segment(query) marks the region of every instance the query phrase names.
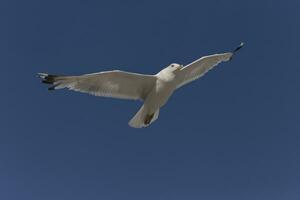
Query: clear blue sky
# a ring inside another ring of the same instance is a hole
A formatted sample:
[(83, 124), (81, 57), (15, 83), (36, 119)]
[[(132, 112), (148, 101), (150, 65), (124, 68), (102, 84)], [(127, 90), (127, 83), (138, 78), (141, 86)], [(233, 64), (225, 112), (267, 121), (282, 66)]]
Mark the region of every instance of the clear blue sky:
[[(226, 0), (182, 1), (177, 0), (155, 1), (134, 0), (124, 1), (75, 1), (2, 0), (0, 4), (0, 70), (1, 76), (0, 121), (0, 200), (64, 200), (68, 199), (139, 200), (197, 200), (201, 199), (212, 200), (228, 199), (233, 200), (300, 200), (300, 64), (299, 60), (300, 32), (300, 2), (296, 0), (278, 1), (265, 0), (241, 1)], [(135, 130), (126, 124), (140, 106), (140, 102), (101, 98), (68, 91), (48, 92), (35, 76), (36, 72), (45, 72), (63, 74), (78, 74), (116, 69), (150, 74), (154, 74), (170, 63), (186, 64), (202, 56), (231, 50), (243, 40), (246, 47), (230, 62), (220, 65), (201, 79), (177, 91), (161, 111), (159, 119), (150, 128)]]

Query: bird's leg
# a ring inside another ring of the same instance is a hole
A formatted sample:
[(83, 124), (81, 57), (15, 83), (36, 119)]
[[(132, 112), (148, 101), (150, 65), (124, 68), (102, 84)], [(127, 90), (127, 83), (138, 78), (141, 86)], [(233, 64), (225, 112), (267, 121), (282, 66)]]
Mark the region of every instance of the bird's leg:
[(150, 114), (147, 114), (145, 118), (144, 123), (146, 125), (150, 124), (151, 121), (154, 116), (154, 113)]

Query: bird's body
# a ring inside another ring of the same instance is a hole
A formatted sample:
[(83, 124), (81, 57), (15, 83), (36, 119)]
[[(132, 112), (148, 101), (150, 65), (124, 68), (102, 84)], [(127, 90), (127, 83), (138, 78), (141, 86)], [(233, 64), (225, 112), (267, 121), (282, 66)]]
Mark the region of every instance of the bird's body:
[(176, 88), (177, 83), (178, 79), (176, 79), (178, 74), (176, 74), (173, 72), (168, 72), (166, 73), (161, 71), (161, 72), (156, 75), (155, 75), (157, 79), (156, 81), (156, 85), (153, 88), (149, 95), (146, 99), (145, 103), (147, 103), (147, 102), (149, 98), (149, 103), (152, 101), (157, 102), (152, 104), (156, 105), (158, 108), (163, 106), (165, 104)]
[(176, 89), (202, 76), (209, 70), (221, 62), (230, 60), (236, 51), (240, 49), (243, 44), (242, 44), (232, 52), (207, 56), (201, 58), (185, 66), (177, 64), (172, 64), (168, 66), (155, 75), (148, 75), (126, 72), (117, 70), (83, 75), (79, 76), (60, 76), (50, 75), (43, 73), (39, 73), (39, 77), (41, 78), (43, 83), (49, 84), (53, 85), (48, 90), (67, 88), (71, 90), (89, 93), (98, 96), (112, 97), (116, 98), (140, 100), (144, 101), (143, 105), (133, 118), (129, 122), (130, 127), (139, 128), (148, 126), (158, 118), (160, 108), (164, 106), (170, 97)]
[(177, 85), (176, 83), (177, 79), (176, 78), (176, 74), (174, 74), (170, 72), (165, 72), (162, 70), (161, 72), (155, 75), (156, 81), (151, 90), (147, 96), (141, 109), (129, 123), (130, 126), (137, 128), (139, 128), (147, 126), (158, 118), (160, 108), (165, 105), (169, 98), (175, 90)]

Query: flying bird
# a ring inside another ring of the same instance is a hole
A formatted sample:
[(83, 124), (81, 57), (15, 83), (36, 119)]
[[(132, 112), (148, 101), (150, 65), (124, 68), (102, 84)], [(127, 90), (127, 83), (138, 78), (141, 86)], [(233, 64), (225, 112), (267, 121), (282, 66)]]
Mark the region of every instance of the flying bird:
[(234, 51), (230, 52), (205, 56), (185, 66), (175, 63), (171, 64), (154, 75), (148, 75), (122, 71), (118, 70), (100, 72), (75, 76), (70, 76), (52, 75), (45, 73), (38, 73), (38, 75), (44, 84), (50, 84), (49, 90), (53, 90), (66, 88), (70, 90), (91, 94), (97, 96), (136, 100), (141, 100), (144, 102), (140, 109), (128, 123), (131, 127), (138, 128), (147, 127), (158, 118), (160, 108), (164, 106), (175, 90), (199, 78), (211, 69), (220, 63), (231, 60), (237, 51), (242, 48), (244, 44), (242, 42)]

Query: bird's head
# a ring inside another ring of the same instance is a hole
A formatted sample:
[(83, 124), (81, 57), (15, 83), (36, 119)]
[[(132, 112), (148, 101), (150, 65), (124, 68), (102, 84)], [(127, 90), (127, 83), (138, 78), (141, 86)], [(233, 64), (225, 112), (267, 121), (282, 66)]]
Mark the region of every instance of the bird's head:
[(184, 66), (179, 64), (173, 63), (169, 65), (162, 70), (156, 75), (160, 76), (169, 77), (173, 77), (177, 75), (183, 67)]
[(180, 72), (180, 69), (184, 66), (176, 63), (173, 63), (171, 64), (164, 69), (168, 71), (168, 72), (177, 73), (179, 70)]

